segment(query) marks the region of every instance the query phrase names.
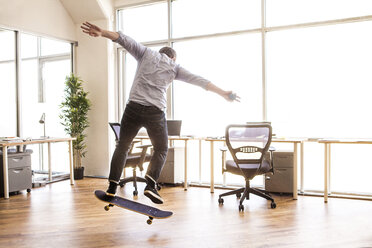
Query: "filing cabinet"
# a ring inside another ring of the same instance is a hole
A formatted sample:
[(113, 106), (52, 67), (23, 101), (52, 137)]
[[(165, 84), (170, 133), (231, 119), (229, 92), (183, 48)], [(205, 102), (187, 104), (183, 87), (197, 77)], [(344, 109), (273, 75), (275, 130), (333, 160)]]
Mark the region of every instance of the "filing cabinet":
[(166, 161), (159, 178), (158, 181), (159, 183), (174, 184), (178, 184), (183, 182), (184, 168), (184, 148), (182, 147), (169, 147)]
[(293, 151), (274, 151), (273, 154), (274, 174), (268, 173), (265, 177), (265, 190), (269, 192), (278, 193), (293, 193)]
[[(27, 190), (27, 192), (30, 192), (32, 187), (32, 179), (31, 160), (31, 156), (32, 150), (27, 150), (26, 152), (20, 153), (8, 153), (8, 173), (9, 193), (16, 192), (23, 190)], [(3, 166), (3, 158), (1, 153), (0, 155), (0, 194), (4, 196)]]

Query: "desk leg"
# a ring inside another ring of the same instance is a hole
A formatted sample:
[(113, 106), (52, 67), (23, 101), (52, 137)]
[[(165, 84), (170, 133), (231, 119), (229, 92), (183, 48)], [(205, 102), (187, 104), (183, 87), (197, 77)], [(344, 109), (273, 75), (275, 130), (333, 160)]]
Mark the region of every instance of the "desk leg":
[(49, 178), (49, 182), (52, 182), (52, 175), (51, 160), (51, 144), (52, 143), (48, 142), (48, 170)]
[(298, 143), (294, 142), (294, 148), (293, 165), (293, 200), (297, 200), (298, 193), (297, 186), (297, 144)]
[(7, 150), (7, 146), (3, 146), (3, 173), (4, 191), (4, 197), (5, 199), (9, 199), (9, 191), (8, 174), (8, 161)]
[(203, 140), (199, 139), (199, 183), (201, 186), (202, 182), (202, 141)]
[(304, 143), (303, 140), (300, 144), (300, 171), (301, 169), (300, 174), (301, 172), (300, 177), (300, 192), (303, 193), (304, 193)]
[(187, 153), (188, 155), (187, 148), (187, 140), (185, 140), (185, 152), (184, 157), (185, 155), (184, 172), (185, 170), (184, 175), (184, 190), (187, 191), (187, 186), (188, 188), (187, 181)]
[(211, 166), (211, 174), (210, 191), (212, 193), (214, 193), (214, 141), (209, 141), (211, 142), (210, 151), (211, 156), (210, 158), (211, 162), (210, 160)]
[(327, 203), (328, 201), (329, 184), (328, 180), (329, 176), (330, 151), (330, 144), (328, 143), (324, 143), (325, 147), (324, 156), (325, 161), (324, 159), (324, 202)]
[(74, 174), (73, 161), (73, 157), (72, 152), (73, 154), (72, 147), (72, 142), (70, 139), (69, 144), (69, 157), (70, 173), (70, 184), (73, 185), (74, 185)]

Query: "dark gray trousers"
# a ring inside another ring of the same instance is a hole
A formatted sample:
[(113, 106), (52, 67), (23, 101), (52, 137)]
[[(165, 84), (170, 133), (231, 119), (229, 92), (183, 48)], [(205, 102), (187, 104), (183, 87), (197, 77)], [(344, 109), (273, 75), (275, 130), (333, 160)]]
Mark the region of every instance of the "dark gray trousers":
[(152, 143), (154, 152), (148, 167), (146, 174), (156, 181), (158, 180), (166, 159), (168, 150), (168, 135), (166, 118), (164, 112), (156, 107), (152, 106), (146, 106), (133, 102), (128, 102), (121, 121), (120, 136), (119, 142), (112, 157), (109, 177), (109, 181), (119, 182), (131, 144), (141, 127), (145, 127)]

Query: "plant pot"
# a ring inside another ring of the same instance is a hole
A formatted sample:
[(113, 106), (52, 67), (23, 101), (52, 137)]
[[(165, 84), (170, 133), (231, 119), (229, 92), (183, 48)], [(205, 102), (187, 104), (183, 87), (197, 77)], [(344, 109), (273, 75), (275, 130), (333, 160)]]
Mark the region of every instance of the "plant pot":
[(84, 178), (84, 167), (80, 167), (82, 168), (75, 168), (74, 171), (74, 179), (76, 180), (80, 180)]

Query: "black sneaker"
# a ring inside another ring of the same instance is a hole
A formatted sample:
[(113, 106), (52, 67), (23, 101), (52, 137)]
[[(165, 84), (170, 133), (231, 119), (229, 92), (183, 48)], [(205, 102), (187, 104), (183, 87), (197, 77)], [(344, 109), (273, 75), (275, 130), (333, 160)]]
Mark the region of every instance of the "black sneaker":
[(148, 197), (151, 201), (157, 204), (163, 204), (164, 201), (163, 200), (155, 188), (154, 188), (149, 185), (147, 185), (144, 190), (144, 195)]
[(106, 192), (106, 195), (111, 196), (112, 196), (112, 197), (116, 195), (116, 192), (118, 184), (114, 182), (110, 182), (109, 186)]

